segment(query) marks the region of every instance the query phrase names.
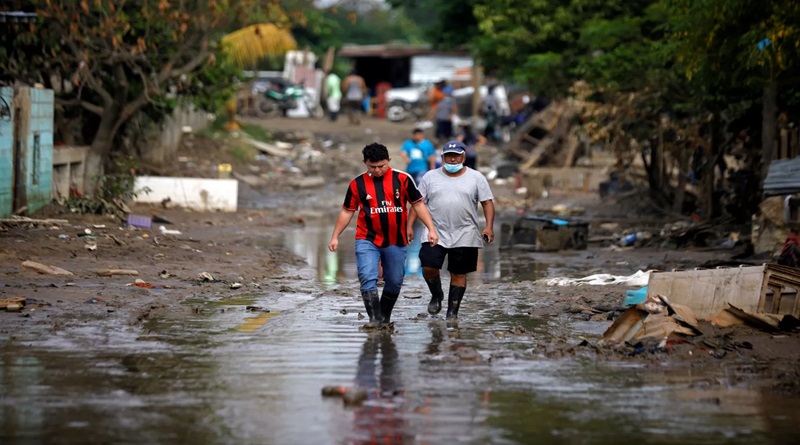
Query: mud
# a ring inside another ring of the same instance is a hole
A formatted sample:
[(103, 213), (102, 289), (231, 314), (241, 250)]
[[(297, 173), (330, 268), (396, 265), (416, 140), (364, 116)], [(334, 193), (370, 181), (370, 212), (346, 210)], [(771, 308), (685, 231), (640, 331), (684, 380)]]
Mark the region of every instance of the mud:
[[(242, 187), (239, 213), (210, 214), (160, 208), (134, 208), (137, 213), (159, 213), (183, 234), (165, 237), (156, 229), (134, 229), (106, 217), (78, 215), (52, 208), (42, 215), (68, 219), (70, 224), (55, 226), (13, 226), (0, 230), (0, 298), (19, 296), (33, 299), (21, 313), (0, 312), (1, 439), (3, 443), (222, 443), (375, 443), (617, 443), (645, 438), (652, 443), (788, 443), (798, 440), (800, 337), (797, 332), (767, 333), (743, 327), (722, 329), (705, 326), (703, 339), (671, 343), (665, 352), (643, 345), (615, 350), (595, 347), (597, 339), (619, 313), (627, 286), (546, 286), (535, 280), (562, 276), (579, 277), (596, 273), (629, 274), (646, 269), (687, 268), (731, 258), (728, 251), (647, 248), (620, 251), (595, 243), (588, 250), (547, 253), (489, 248), (482, 252), (479, 271), (471, 276), (458, 324), (426, 315), (427, 291), (420, 276), (410, 273), (395, 311), (392, 332), (365, 332), (349, 230), (342, 235), (341, 253), (333, 256), (325, 248), (347, 180), (359, 173), (358, 153), (363, 144), (378, 139), (396, 150), (411, 128), (406, 125), (366, 121), (360, 128), (318, 120), (310, 133), (308, 121), (278, 119), (259, 123), (287, 138), (332, 141), (306, 173), (319, 174), (335, 167), (324, 186), (310, 189), (287, 186), (293, 173), (275, 173), (263, 188)], [(624, 205), (615, 207), (592, 196), (556, 194), (540, 205), (566, 203), (587, 209), (587, 217), (605, 221), (629, 221)], [(501, 219), (516, 216), (518, 199), (509, 184), (493, 184)], [(75, 276), (40, 275), (20, 267), (25, 259), (65, 268)], [(321, 389), (329, 384), (363, 390), (347, 405), (339, 398), (322, 397)], [(199, 156), (213, 164), (203, 146), (226, 150), (216, 143), (198, 138), (181, 156)], [(98, 269), (136, 269), (140, 276), (99, 277)], [(85, 228), (96, 237), (97, 251), (86, 250)], [(137, 277), (153, 287), (131, 286)], [(220, 155), (239, 170), (248, 168)], [(205, 271), (213, 280), (199, 278)]]

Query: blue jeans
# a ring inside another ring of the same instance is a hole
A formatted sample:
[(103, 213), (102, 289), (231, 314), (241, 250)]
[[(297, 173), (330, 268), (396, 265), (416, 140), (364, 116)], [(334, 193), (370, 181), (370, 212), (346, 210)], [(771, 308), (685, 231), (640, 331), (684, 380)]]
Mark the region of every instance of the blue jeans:
[(384, 291), (399, 294), (402, 286), (405, 270), (406, 246), (401, 247), (394, 245), (382, 248), (367, 240), (355, 240), (355, 252), (361, 291), (377, 289), (378, 271), (379, 261), (383, 268)]

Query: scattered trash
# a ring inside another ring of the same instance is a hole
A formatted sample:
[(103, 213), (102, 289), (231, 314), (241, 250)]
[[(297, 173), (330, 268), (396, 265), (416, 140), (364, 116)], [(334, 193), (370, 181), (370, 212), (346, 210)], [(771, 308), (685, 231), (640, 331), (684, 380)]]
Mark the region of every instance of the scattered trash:
[(144, 228), (151, 228), (152, 224), (152, 219), (150, 216), (144, 215), (128, 214), (127, 219), (127, 224), (130, 226)]
[(119, 275), (138, 276), (139, 272), (135, 270), (125, 269), (106, 269), (102, 270), (97, 270), (96, 272), (98, 276), (112, 276)]
[(22, 263), (22, 268), (34, 270), (41, 274), (62, 275), (74, 275), (73, 273), (67, 270), (54, 266), (46, 265), (36, 262), (28, 260)]
[(230, 286), (231, 289), (238, 289), (242, 287), (243, 286), (242, 283), (236, 282), (234, 284), (233, 282)]
[(69, 235), (65, 234), (62, 234), (58, 235), (58, 238), (61, 239), (69, 239), (70, 237)]
[(738, 308), (731, 305), (713, 317), (708, 320), (714, 325), (722, 328), (737, 325), (746, 325), (753, 328), (768, 332), (785, 331), (791, 331), (800, 327), (800, 319), (792, 315), (788, 314), (779, 315), (775, 314), (755, 313), (749, 313)]
[(19, 311), (21, 306), (25, 304), (26, 298), (22, 297), (11, 297), (7, 298), (0, 299), (0, 309), (5, 309), (10, 312)]
[(160, 226), (159, 227), (159, 231), (164, 235), (181, 235), (182, 233), (181, 231), (168, 229), (164, 226), (162, 225)]
[(153, 214), (152, 218), (152, 222), (158, 223), (173, 224), (170, 220), (163, 216), (157, 214)]
[(106, 302), (107, 301), (103, 299), (98, 297), (94, 297), (85, 301), (85, 303), (92, 304), (94, 304), (102, 302)]
[(534, 215), (526, 215), (516, 220), (513, 225), (506, 223), (501, 225), (500, 248), (506, 248), (522, 246), (529, 246), (538, 251), (554, 251), (568, 249), (586, 249), (588, 245), (588, 223)]
[(623, 304), (627, 306), (635, 305), (641, 303), (645, 301), (647, 293), (647, 285), (641, 288), (636, 290), (630, 290), (626, 292), (626, 296), (624, 300)]
[(106, 225), (101, 224), (99, 225), (93, 225), (93, 228), (98, 229), (105, 229), (106, 227)]
[(203, 272), (198, 275), (198, 279), (201, 281), (208, 282), (213, 282), (215, 281), (214, 277), (209, 273), (207, 272)]
[(627, 247), (631, 246), (635, 243), (637, 238), (635, 233), (631, 233), (633, 234), (626, 235), (621, 238), (619, 244), (622, 247)]
[(164, 287), (159, 285), (155, 285), (150, 283), (148, 283), (141, 279), (137, 279), (132, 283), (131, 283), (126, 286), (131, 286), (144, 288), (151, 289), (163, 289)]
[(166, 271), (167, 270), (163, 270), (159, 273), (159, 277), (163, 279), (167, 279), (170, 278), (175, 277), (177, 276)]
[(257, 312), (269, 313), (271, 311), (270, 310), (259, 306), (255, 306), (249, 305), (247, 306), (246, 307), (246, 311)]
[(648, 285), (652, 271), (645, 272), (641, 270), (630, 276), (616, 276), (608, 274), (598, 274), (576, 279), (564, 277), (538, 280), (537, 283), (548, 285), (564, 286), (571, 285), (597, 285), (620, 284), (624, 284), (632, 286), (644, 286)]
[(672, 303), (665, 297), (660, 295), (648, 296), (645, 302), (636, 305), (627, 310), (607, 329), (599, 343), (600, 346), (615, 345), (626, 342), (641, 341), (646, 339), (665, 340), (673, 336), (694, 336), (702, 334), (698, 327), (697, 319), (689, 308)]
[(84, 247), (87, 250), (92, 251), (96, 251), (97, 249), (97, 245), (95, 244), (85, 244)]

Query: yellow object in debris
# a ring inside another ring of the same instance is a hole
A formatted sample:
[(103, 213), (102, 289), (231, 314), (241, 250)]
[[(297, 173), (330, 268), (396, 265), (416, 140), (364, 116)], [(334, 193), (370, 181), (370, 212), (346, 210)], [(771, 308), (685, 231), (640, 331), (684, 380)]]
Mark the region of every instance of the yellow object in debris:
[(232, 168), (231, 164), (227, 163), (220, 163), (222, 164), (218, 164), (217, 169), (219, 176), (220, 179), (228, 179), (230, 176), (232, 169)]

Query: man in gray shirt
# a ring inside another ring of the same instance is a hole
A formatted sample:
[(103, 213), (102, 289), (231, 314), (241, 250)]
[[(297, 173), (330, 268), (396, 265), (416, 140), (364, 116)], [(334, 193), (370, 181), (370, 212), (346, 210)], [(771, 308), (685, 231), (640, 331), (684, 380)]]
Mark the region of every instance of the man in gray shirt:
[[(477, 270), (478, 250), (494, 239), (493, 223), (495, 214), (492, 193), (487, 180), (481, 173), (464, 166), (466, 147), (462, 142), (455, 140), (445, 143), (442, 152), (444, 166), (426, 173), (418, 186), (439, 235), (439, 244), (422, 243), (419, 256), (423, 270), (423, 275), (432, 295), (427, 311), (432, 315), (438, 314), (442, 308), (443, 295), (440, 272), (446, 257), (450, 274), (450, 284), (446, 319), (452, 320), (457, 318), (460, 304), (466, 290), (467, 274)], [(413, 224), (417, 216), (412, 209), (409, 215), (407, 230), (409, 236), (413, 239)], [(486, 222), (485, 228), (480, 230), (477, 207), (479, 202), (482, 206)], [(422, 233), (422, 240), (427, 239), (427, 233)]]

